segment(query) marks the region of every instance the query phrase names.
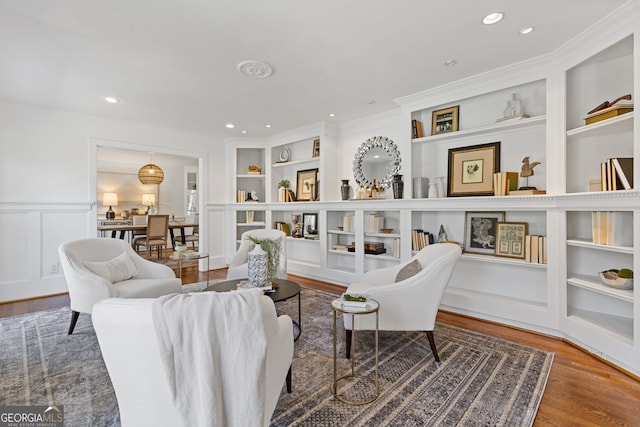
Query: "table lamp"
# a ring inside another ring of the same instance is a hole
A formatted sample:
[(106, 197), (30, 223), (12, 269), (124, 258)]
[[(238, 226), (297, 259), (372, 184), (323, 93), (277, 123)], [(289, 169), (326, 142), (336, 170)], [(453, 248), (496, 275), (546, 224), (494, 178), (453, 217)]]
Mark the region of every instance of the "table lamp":
[(104, 193), (103, 196), (103, 206), (109, 206), (109, 208), (106, 213), (106, 219), (115, 219), (115, 213), (112, 209), (112, 206), (117, 206), (118, 202), (117, 193)]
[(156, 201), (155, 194), (143, 194), (142, 196), (142, 200), (141, 204), (148, 207), (147, 208), (146, 214), (149, 214), (150, 209), (155, 205)]

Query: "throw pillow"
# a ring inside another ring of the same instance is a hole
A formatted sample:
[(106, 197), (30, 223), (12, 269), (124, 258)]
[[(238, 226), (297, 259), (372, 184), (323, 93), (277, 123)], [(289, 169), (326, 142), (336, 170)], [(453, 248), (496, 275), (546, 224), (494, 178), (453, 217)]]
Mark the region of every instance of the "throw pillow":
[(395, 282), (399, 282), (407, 279), (415, 275), (420, 272), (422, 268), (420, 264), (416, 258), (414, 260), (407, 264), (399, 270), (395, 278)]
[(116, 257), (107, 261), (99, 262), (85, 262), (85, 266), (94, 273), (104, 278), (112, 283), (114, 283), (129, 279), (137, 274), (137, 269), (135, 264), (129, 255), (125, 252)]

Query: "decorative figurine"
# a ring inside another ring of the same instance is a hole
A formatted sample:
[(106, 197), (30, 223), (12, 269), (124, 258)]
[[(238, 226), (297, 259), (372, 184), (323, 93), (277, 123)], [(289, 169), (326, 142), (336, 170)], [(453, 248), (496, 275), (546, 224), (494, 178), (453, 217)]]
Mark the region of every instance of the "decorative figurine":
[(525, 118), (529, 117), (528, 115), (523, 113), (522, 104), (521, 100), (517, 98), (515, 93), (512, 92), (511, 99), (507, 101), (506, 107), (503, 111), (503, 117), (496, 120), (498, 122), (506, 120), (515, 119)]
[(528, 178), (534, 175), (534, 167), (542, 163), (537, 161), (530, 163), (529, 160), (529, 156), (525, 156), (522, 161), (522, 166), (520, 176), (526, 179), (527, 185), (519, 188), (519, 190), (536, 190), (536, 187), (528, 186)]

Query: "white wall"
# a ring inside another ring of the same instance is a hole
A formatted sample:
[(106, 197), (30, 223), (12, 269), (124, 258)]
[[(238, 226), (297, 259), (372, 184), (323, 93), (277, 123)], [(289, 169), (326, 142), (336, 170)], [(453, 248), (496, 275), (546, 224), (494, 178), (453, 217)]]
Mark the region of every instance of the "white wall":
[[(200, 161), (205, 167), (202, 179), (206, 184), (207, 176), (220, 176), (220, 165), (224, 164), (223, 150), (214, 148), (219, 145), (202, 135), (185, 132), (6, 102), (0, 102), (0, 234), (4, 237), (0, 242), (0, 301), (9, 301), (42, 295), (66, 292), (66, 285), (58, 264), (57, 248), (63, 241), (96, 235), (96, 205), (95, 148), (96, 142), (144, 151), (165, 152), (171, 154), (183, 152), (203, 157)], [(212, 230), (207, 236), (215, 244), (209, 247), (213, 265), (223, 259), (222, 246), (215, 243), (222, 234), (222, 223), (219, 208), (213, 204), (223, 202), (222, 187), (217, 185), (204, 185), (202, 197), (208, 215), (200, 221)], [(215, 175), (208, 170), (209, 165), (217, 165), (218, 169)]]

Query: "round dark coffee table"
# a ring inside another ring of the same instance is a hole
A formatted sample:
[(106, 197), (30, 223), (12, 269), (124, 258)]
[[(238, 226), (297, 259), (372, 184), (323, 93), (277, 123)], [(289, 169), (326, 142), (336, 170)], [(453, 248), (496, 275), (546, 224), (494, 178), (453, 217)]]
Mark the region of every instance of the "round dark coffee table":
[[(298, 321), (292, 319), (293, 324), (298, 328), (297, 333), (294, 338), (294, 341), (298, 340), (301, 334), (301, 310), (300, 285), (292, 281), (283, 279), (279, 279), (278, 285), (274, 292), (270, 292), (265, 294), (271, 298), (275, 303), (284, 301), (297, 296), (298, 298)], [(237, 279), (233, 280), (223, 281), (208, 286), (204, 291), (226, 292), (238, 289), (237, 288), (237, 284), (248, 279)]]

